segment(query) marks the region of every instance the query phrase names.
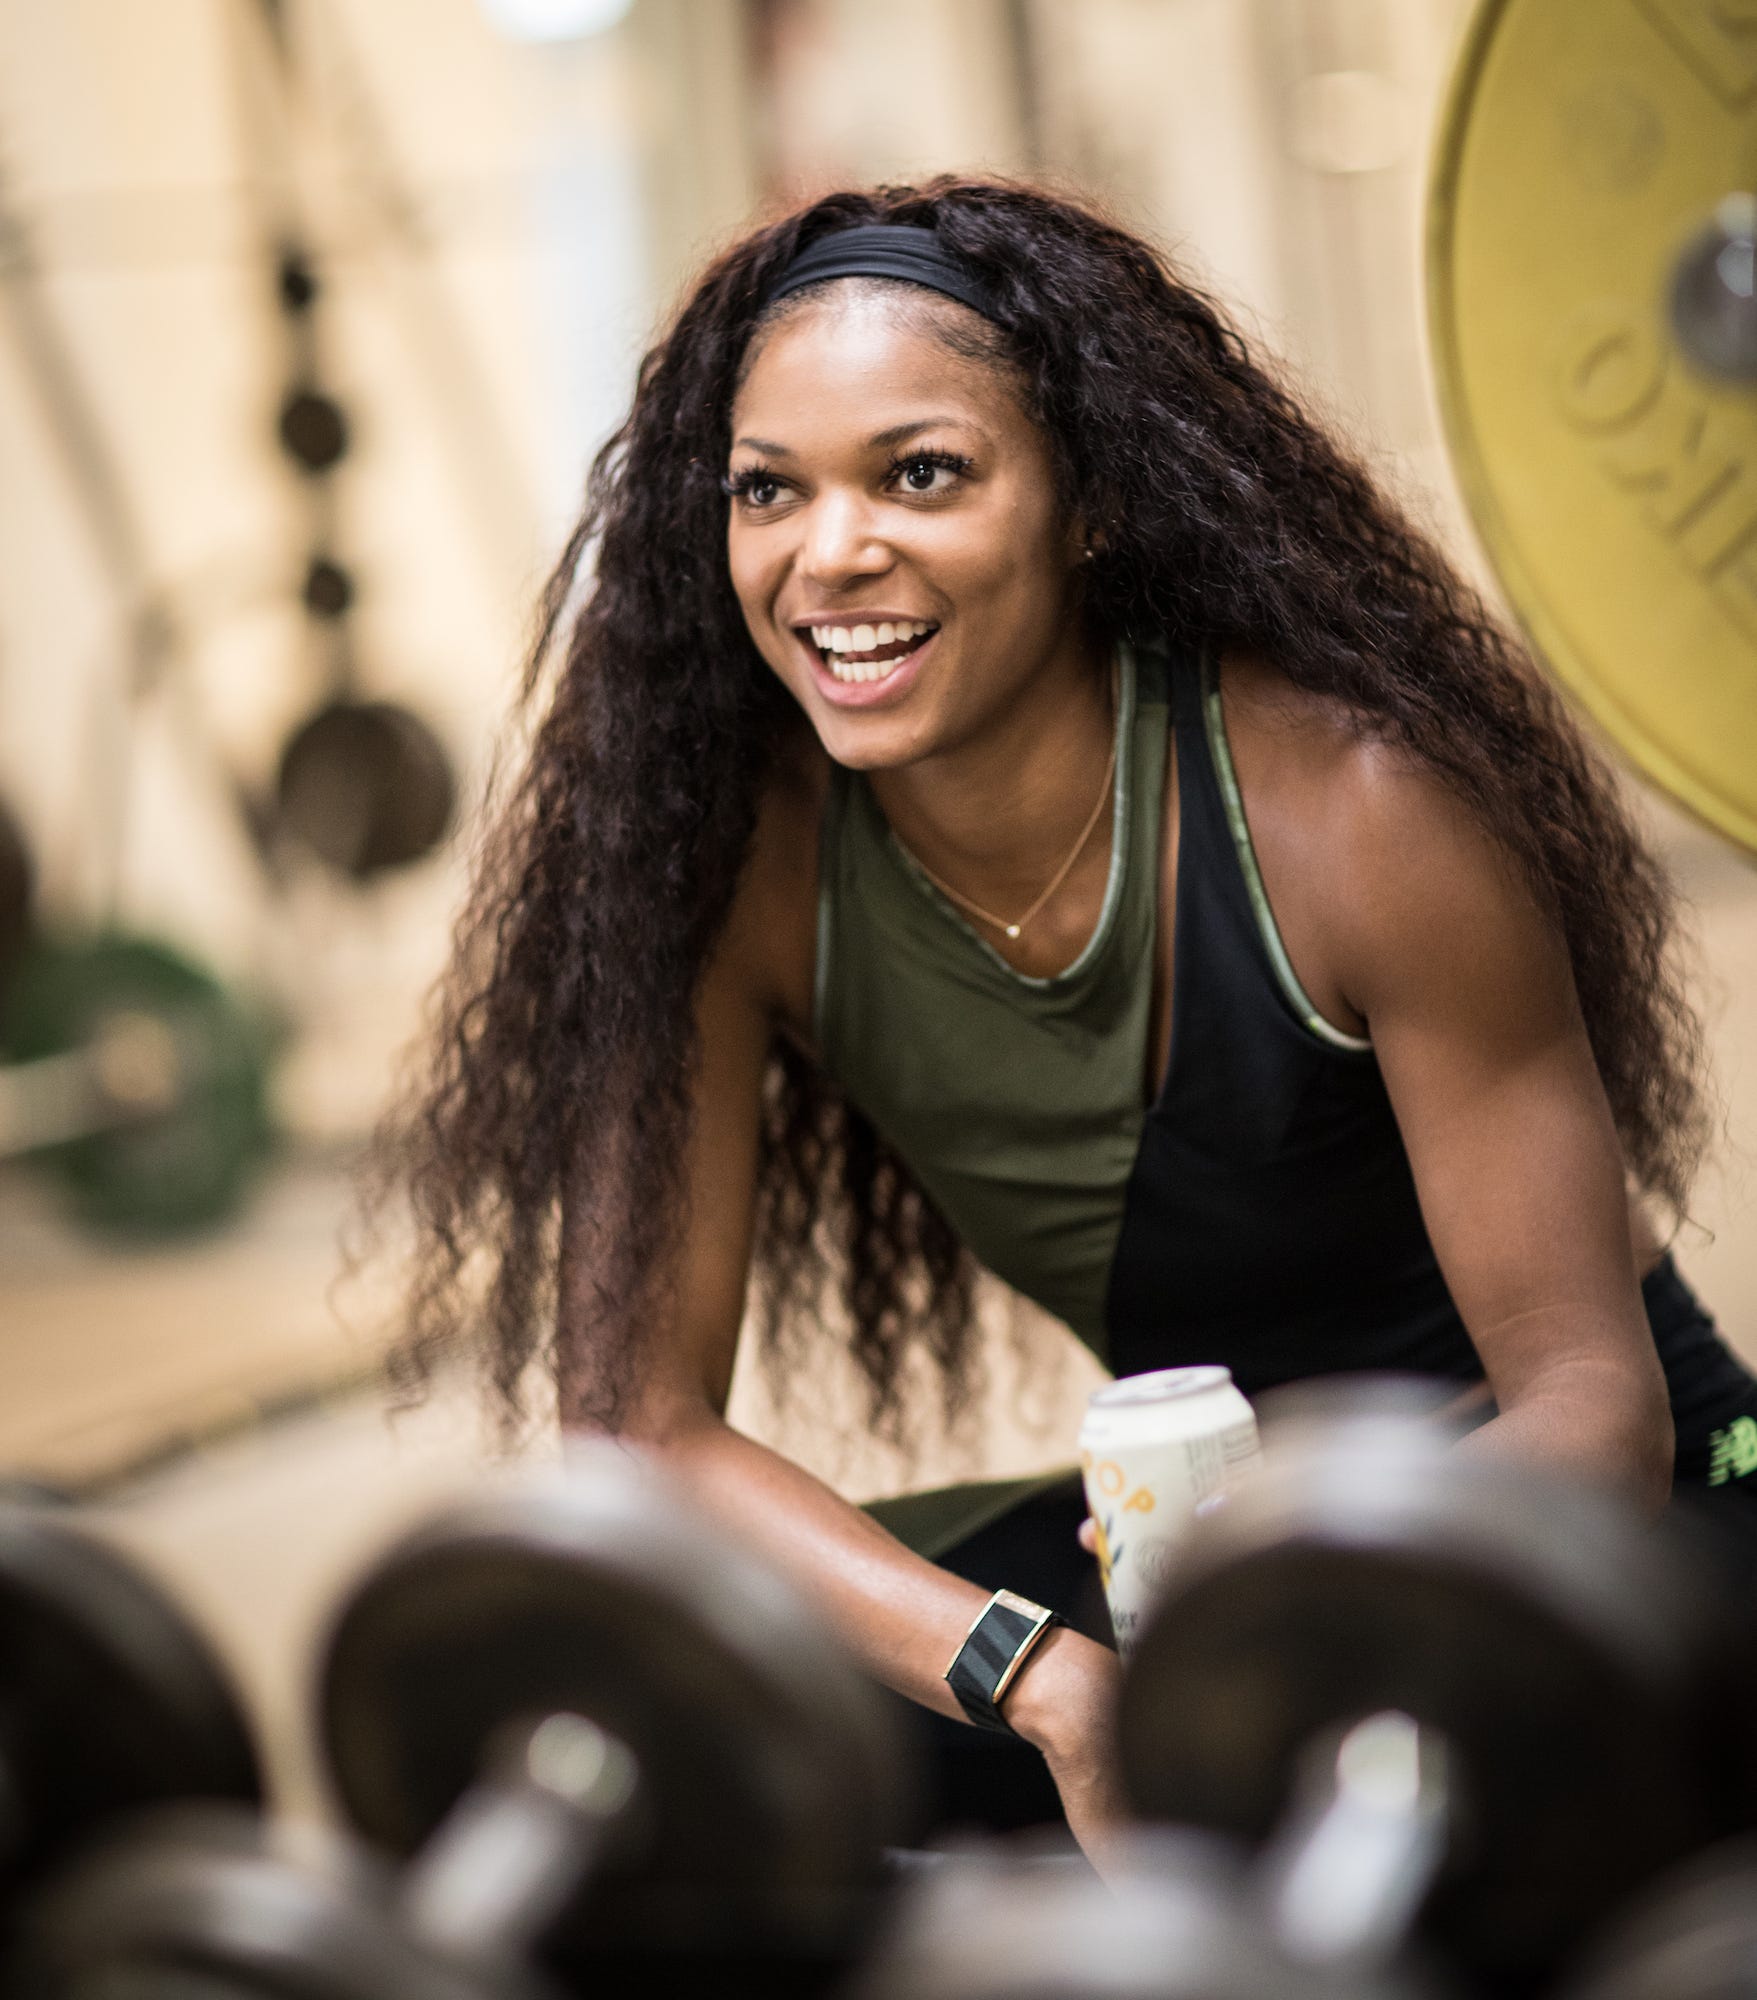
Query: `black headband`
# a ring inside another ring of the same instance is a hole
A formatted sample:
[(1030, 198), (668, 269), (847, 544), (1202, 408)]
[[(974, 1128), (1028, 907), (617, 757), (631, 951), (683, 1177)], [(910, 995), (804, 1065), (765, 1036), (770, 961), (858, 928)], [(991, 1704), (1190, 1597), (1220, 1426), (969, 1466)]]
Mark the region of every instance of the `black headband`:
[(956, 300), (997, 323), (999, 316), (982, 277), (960, 256), (948, 248), (932, 229), (900, 224), (858, 224), (821, 236), (795, 255), (768, 289), (763, 302), (765, 306), (806, 285), (836, 278), (866, 276), (902, 280), (933, 289)]

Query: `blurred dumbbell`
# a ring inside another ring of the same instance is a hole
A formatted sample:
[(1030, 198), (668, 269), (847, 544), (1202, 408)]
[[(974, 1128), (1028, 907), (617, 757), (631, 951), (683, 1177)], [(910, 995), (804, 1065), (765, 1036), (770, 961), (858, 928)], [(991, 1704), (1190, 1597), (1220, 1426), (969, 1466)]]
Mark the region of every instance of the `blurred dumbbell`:
[(1693, 1550), (1589, 1487), (1459, 1450), (1408, 1414), (1370, 1408), (1278, 1426), (1261, 1473), (1193, 1531), (1132, 1661), (1119, 1704), (1120, 1756), (1129, 1799), (1142, 1818), (1222, 1831), (1257, 1851), (1254, 1893), (1283, 1950), (1312, 1967), (1371, 1969), (1392, 1961), (1415, 1926), (1448, 1964), (1505, 1992), (1544, 1976), (1654, 1874), (1728, 1830), (1727, 1757), (1744, 1755), (1736, 1733), (1717, 1742), (1712, 1687), (1723, 1629), (1719, 1598)]
[(1713, 1851), (1658, 1887), (1635, 1910), (1596, 1943), (1578, 1975), (1566, 1985), (1565, 2000), (1757, 2000), (1757, 1842), (1746, 1841)]
[(1107, 1852), (1104, 1880), (1083, 1864), (1012, 1855), (998, 1848), (952, 1856), (912, 1884), (848, 2000), (1421, 2000), (1430, 1990), (1408, 1971), (1302, 1964), (1283, 1954), (1262, 1917), (1241, 1852), (1212, 1836), (1158, 1830), (1130, 1835)]
[(583, 1991), (717, 1992), (760, 1971), (766, 1993), (821, 1992), (863, 1940), (903, 1796), (897, 1749), (875, 1696), (780, 1577), (613, 1454), (571, 1477), (458, 1506), (391, 1552), (351, 1594), (325, 1647), (320, 1679), (320, 1725), (341, 1807), (376, 1852), (410, 1858), (392, 1893), (370, 1869), (299, 1870), (252, 1842), (175, 1837), (133, 1844), (67, 1880), (36, 1915), (27, 1963), (42, 1995), (95, 1993), (94, 1978), (179, 1965), (280, 2000), (510, 2000), (565, 1980)]
[(900, 1753), (874, 1695), (780, 1576), (611, 1453), (565, 1483), (473, 1502), (396, 1549), (355, 1591), (334, 1629), (321, 1672), (322, 1732), (342, 1808), (367, 1838), (413, 1860), (404, 1895), (413, 1928), (461, 1949), (541, 1940), (558, 1963), (600, 1960), (609, 1952), (837, 1951), (850, 1910), (872, 1883), (904, 1799)]
[(71, 1526), (65, 1514), (11, 1500), (0, 1504), (0, 1905), (9, 1915), (19, 1895), (104, 1826), (163, 1801), (196, 1798), (259, 1802), (261, 1790), (257, 1760), (238, 1700), (206, 1644), (169, 1601), (128, 1563)]
[(154, 940), (113, 935), (37, 944), (15, 966), (0, 1003), (0, 1158), (29, 1156), (62, 1180), (82, 1221), (134, 1234), (171, 1234), (216, 1223), (234, 1210), (267, 1143), (266, 1053), (263, 1029), (222, 983), (181, 954)]
[(196, 1815), (171, 1812), (136, 1821), (127, 1831), (88, 1850), (18, 1912), (9, 1951), (0, 1960), (2, 2000), (562, 2000), (558, 1990), (520, 1966), (457, 1962), (419, 1947), (397, 1918), (394, 1872), (356, 1847), (290, 1845), (260, 1822), (213, 1812)]

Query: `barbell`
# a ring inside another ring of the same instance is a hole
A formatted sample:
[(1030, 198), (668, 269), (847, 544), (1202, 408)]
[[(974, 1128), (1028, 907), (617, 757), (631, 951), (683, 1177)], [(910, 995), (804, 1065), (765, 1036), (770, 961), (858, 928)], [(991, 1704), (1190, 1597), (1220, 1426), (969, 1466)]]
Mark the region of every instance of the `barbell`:
[(235, 1210), (268, 1143), (267, 1034), (261, 1021), (219, 980), (179, 952), (155, 940), (112, 933), (94, 938), (39, 942), (23, 954), (0, 998), (0, 1159), (29, 1155), (60, 1179), (81, 1219), (98, 1227), (136, 1234), (169, 1234), (217, 1223)]

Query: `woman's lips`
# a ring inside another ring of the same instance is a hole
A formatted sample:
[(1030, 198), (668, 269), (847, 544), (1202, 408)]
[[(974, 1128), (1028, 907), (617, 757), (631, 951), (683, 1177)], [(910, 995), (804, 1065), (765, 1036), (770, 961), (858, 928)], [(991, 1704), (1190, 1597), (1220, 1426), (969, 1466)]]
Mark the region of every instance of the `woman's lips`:
[(894, 663), (881, 678), (861, 681), (844, 681), (837, 678), (808, 632), (795, 632), (809, 660), (815, 686), (823, 700), (838, 708), (855, 709), (887, 705), (903, 697), (919, 674), (924, 659), (938, 639), (941, 628), (937, 627)]

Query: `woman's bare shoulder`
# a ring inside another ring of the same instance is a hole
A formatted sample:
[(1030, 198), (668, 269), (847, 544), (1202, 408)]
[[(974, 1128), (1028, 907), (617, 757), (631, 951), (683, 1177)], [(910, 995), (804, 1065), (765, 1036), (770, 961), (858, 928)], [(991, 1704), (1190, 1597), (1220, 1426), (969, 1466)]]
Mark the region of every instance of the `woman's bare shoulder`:
[(1428, 957), (1467, 938), (1507, 963), (1509, 935), (1525, 937), (1519, 955), (1548, 956), (1543, 924), (1510, 853), (1437, 770), (1363, 721), (1344, 704), (1297, 688), (1269, 662), (1242, 652), (1225, 655), (1221, 676), (1225, 721), (1255, 855), (1285, 948), (1319, 1010), (1338, 1027), (1359, 1033), (1367, 995), (1383, 966)]
[(1265, 657), (1240, 649), (1223, 656), (1222, 681), (1225, 722), (1254, 843), (1302, 849), (1321, 872), (1343, 859), (1358, 866), (1373, 856), (1395, 857), (1414, 848), (1428, 860), (1447, 847), (1483, 857), (1491, 845), (1460, 798), (1435, 769), (1373, 727), (1340, 700), (1301, 689)]

